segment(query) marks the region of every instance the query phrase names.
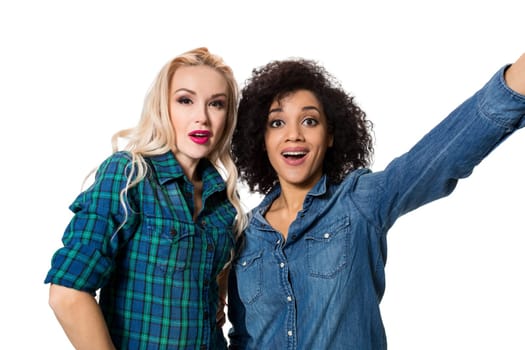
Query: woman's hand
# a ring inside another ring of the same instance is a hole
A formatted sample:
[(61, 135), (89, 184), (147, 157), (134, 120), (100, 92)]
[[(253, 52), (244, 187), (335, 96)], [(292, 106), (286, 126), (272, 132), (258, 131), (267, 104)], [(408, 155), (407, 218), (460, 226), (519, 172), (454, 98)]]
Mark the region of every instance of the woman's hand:
[(226, 301), (221, 297), (220, 299), (219, 297), (219, 302), (217, 307), (216, 320), (216, 324), (218, 328), (222, 328), (224, 325), (226, 321), (226, 314), (224, 310), (226, 305), (227, 305)]
[(507, 84), (511, 89), (520, 94), (525, 95), (525, 52), (519, 59), (506, 70), (505, 75), (505, 79)]

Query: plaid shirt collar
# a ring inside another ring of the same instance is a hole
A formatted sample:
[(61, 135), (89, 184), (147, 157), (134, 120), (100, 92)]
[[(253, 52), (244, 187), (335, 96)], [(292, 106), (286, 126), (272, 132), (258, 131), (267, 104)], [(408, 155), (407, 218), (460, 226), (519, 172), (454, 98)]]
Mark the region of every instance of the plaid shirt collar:
[[(170, 181), (184, 177), (187, 181), (187, 179), (180, 164), (177, 160), (172, 152), (168, 152), (163, 154), (149, 157), (152, 166), (159, 183), (163, 185)], [(203, 190), (203, 196), (207, 197), (211, 193), (224, 190), (225, 186), (224, 180), (216, 169), (208, 159), (204, 158), (200, 161), (199, 167), (202, 172), (202, 179), (204, 187)]]

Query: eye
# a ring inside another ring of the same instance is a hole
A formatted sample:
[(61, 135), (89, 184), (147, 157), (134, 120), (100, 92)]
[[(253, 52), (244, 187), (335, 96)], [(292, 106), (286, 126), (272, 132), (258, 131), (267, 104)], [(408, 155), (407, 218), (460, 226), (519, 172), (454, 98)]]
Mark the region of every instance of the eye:
[(212, 100), (209, 105), (212, 107), (219, 109), (224, 109), (226, 104), (226, 101), (222, 100)]
[(189, 98), (185, 97), (181, 97), (177, 99), (177, 102), (181, 104), (191, 104), (192, 102), (193, 101)]
[(320, 122), (316, 119), (311, 117), (308, 117), (304, 119), (302, 123), (303, 125), (313, 127), (313, 126), (317, 126), (319, 123)]
[(269, 127), (272, 128), (278, 128), (283, 126), (284, 124), (285, 123), (281, 120), (279, 119), (276, 119), (269, 121)]

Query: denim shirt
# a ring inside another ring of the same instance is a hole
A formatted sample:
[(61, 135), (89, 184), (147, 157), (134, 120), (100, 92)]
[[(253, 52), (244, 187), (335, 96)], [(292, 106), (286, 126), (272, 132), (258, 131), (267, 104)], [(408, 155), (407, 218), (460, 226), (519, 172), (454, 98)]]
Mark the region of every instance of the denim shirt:
[(458, 180), (469, 176), (477, 164), (514, 131), (525, 125), (525, 97), (512, 91), (504, 82), (504, 66), (485, 86), (456, 109), (408, 152), (392, 161), (383, 171), (375, 172), (365, 169), (353, 171), (340, 184), (333, 184), (324, 175), (305, 198), (302, 209), (290, 226), (287, 240), (269, 225), (263, 216), (280, 193), (278, 186), (272, 190), (252, 213), (249, 226), (245, 231), (230, 274), (229, 303), (229, 317), (232, 324), (229, 334), (231, 349), (338, 349), (375, 350), (388, 348), (379, 306), (385, 289), (385, 267), (387, 252), (386, 234), (399, 217), (427, 203), (450, 194), (456, 186)]

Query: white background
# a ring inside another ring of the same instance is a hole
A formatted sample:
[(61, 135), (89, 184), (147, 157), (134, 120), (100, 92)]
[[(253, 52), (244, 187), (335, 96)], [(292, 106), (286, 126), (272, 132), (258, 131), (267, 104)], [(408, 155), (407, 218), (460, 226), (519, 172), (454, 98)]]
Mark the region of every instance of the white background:
[[(271, 60), (299, 56), (318, 60), (341, 81), (375, 123), (376, 147), (374, 170), (381, 170), (391, 159), (405, 151), (444, 116), (488, 80), (496, 70), (525, 52), (524, 6), (522, 1), (406, 1), (185, 1), (20, 1), (3, 1), (0, 5), (0, 143), (2, 154), (1, 185), (0, 273), (2, 280), (0, 349), (71, 349), (47, 302), (48, 286), (42, 283), (71, 212), (67, 208), (79, 191), (84, 176), (110, 153), (110, 137), (115, 131), (135, 125), (141, 111), (143, 98), (160, 67), (172, 57), (197, 46), (207, 46), (233, 67), (240, 86), (253, 68)], [(525, 134), (520, 131), (490, 155), (452, 195), (401, 218), (390, 232), (386, 294), (381, 305), (390, 349), (524, 349), (525, 305), (523, 195)], [(257, 202), (245, 196), (249, 206)]]

